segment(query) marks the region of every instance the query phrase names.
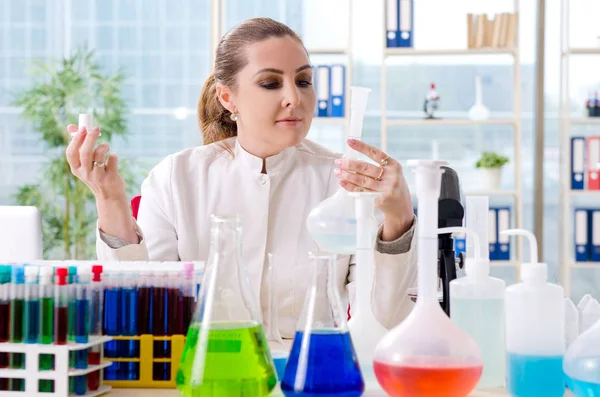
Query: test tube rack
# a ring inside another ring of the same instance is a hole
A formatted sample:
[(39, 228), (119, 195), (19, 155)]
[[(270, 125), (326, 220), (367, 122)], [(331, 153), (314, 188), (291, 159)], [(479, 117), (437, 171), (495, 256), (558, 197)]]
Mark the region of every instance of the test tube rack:
[[(139, 362), (139, 380), (104, 380), (104, 384), (117, 388), (176, 388), (176, 376), (180, 363), (185, 343), (185, 335), (161, 336), (157, 336), (146, 334), (139, 336), (113, 336), (112, 339), (119, 341), (140, 341), (140, 358), (110, 358), (114, 362), (128, 363), (131, 362)], [(159, 341), (168, 341), (171, 345), (171, 354), (169, 358), (154, 358), (154, 342)], [(167, 380), (154, 380), (153, 375), (153, 367), (155, 363), (170, 363), (170, 375)]]
[[(112, 337), (103, 336), (93, 338), (87, 343), (71, 343), (64, 345), (46, 344), (0, 343), (0, 353), (23, 353), (25, 357), (25, 369), (18, 369), (0, 368), (0, 378), (23, 379), (25, 384), (24, 391), (4, 391), (0, 392), (1, 397), (69, 397), (69, 378), (80, 376), (99, 371), (100, 385), (97, 390), (87, 392), (83, 397), (92, 397), (101, 395), (111, 390), (110, 386), (103, 383), (103, 369), (111, 365), (111, 361), (104, 361), (103, 351), (104, 343), (111, 341)], [(69, 352), (89, 349), (100, 344), (100, 365), (90, 365), (85, 369), (75, 369), (69, 368)], [(39, 358), (41, 354), (54, 355), (55, 370), (39, 370)], [(54, 380), (54, 392), (38, 392), (38, 380)]]

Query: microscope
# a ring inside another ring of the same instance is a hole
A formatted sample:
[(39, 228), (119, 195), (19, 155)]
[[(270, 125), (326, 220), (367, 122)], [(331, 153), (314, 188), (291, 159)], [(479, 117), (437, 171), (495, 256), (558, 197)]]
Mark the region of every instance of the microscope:
[[(440, 196), (438, 202), (438, 228), (463, 226), (464, 208), (461, 203), (461, 195), (459, 181), (457, 173), (452, 169), (446, 166), (442, 166), (443, 171), (441, 183)], [(438, 237), (438, 275), (442, 286), (443, 298), (441, 305), (446, 314), (450, 317), (450, 282), (457, 278), (457, 265), (462, 269), (464, 265), (464, 257), (462, 253), (458, 259), (455, 257), (454, 245), (454, 241), (451, 234), (440, 234)]]

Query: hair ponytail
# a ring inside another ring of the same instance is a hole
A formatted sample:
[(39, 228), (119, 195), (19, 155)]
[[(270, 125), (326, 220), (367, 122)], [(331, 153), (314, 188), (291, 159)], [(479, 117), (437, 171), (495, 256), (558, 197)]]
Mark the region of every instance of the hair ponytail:
[(225, 109), (219, 101), (216, 90), (217, 81), (213, 72), (206, 80), (202, 89), (198, 106), (198, 116), (203, 138), (203, 144), (208, 144), (226, 139), (232, 137), (237, 136), (237, 125), (235, 121), (231, 120), (229, 111)]

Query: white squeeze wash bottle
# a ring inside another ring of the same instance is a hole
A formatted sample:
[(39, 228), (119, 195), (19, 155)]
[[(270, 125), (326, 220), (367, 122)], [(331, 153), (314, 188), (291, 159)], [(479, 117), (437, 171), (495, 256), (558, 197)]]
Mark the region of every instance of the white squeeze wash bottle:
[(529, 238), (530, 246), (531, 262), (523, 264), (521, 268), (521, 283), (509, 286), (506, 290), (506, 337), (507, 359), (507, 389), (512, 396), (527, 397), (563, 397), (565, 390), (565, 379), (562, 366), (563, 357), (565, 350), (565, 315), (564, 292), (562, 287), (547, 282), (547, 264), (537, 262), (537, 242), (535, 236), (526, 230), (511, 229), (500, 233), (506, 235), (521, 235)]
[(489, 202), (488, 196), (466, 196), (467, 256), (465, 266), (466, 276), (453, 280), (450, 284), (450, 316), (452, 321), (471, 336), (479, 346), (481, 351), (484, 365), (482, 375), (476, 389), (483, 389), (504, 387), (506, 378), (505, 319), (505, 295), (506, 283), (501, 279), (490, 277), (489, 244), (488, 234)]

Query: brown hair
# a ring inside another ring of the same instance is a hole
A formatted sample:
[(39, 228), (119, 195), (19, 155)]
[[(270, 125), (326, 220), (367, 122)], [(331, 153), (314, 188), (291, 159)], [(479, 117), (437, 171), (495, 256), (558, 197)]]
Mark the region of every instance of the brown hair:
[(216, 53), (214, 72), (208, 77), (203, 86), (198, 104), (198, 118), (203, 137), (203, 144), (208, 144), (237, 136), (237, 123), (230, 118), (231, 113), (221, 105), (217, 96), (216, 87), (219, 82), (223, 83), (232, 89), (235, 89), (236, 75), (247, 63), (244, 47), (271, 38), (290, 37), (302, 44), (300, 37), (290, 28), (286, 25), (269, 18), (253, 18), (244, 21), (234, 27), (221, 38)]

